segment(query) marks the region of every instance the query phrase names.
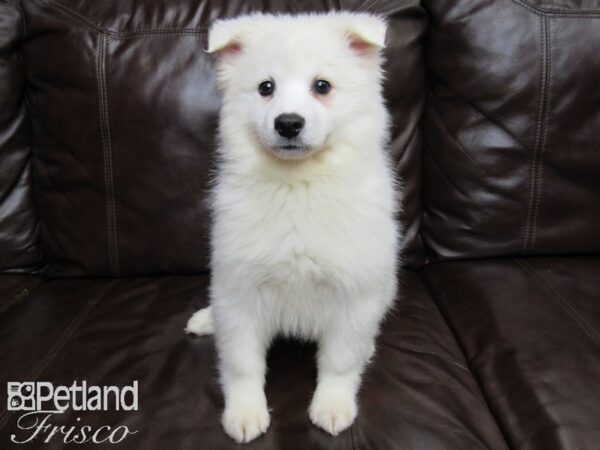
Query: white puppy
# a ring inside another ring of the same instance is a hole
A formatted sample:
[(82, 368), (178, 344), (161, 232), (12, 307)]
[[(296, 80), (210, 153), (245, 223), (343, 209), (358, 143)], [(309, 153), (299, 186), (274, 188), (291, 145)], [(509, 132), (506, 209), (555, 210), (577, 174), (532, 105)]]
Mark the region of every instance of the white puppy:
[(318, 341), (318, 384), (308, 412), (313, 423), (335, 435), (350, 426), (357, 415), (357, 396), (361, 375), (373, 352), (380, 321), (395, 297), (399, 231), (394, 219), (395, 192), (391, 167), (385, 149), (389, 121), (382, 97), (381, 49), (384, 45), (386, 24), (379, 18), (368, 14), (334, 13), (291, 16), (252, 15), (216, 22), (210, 31), (208, 51), (217, 53), (218, 82), (224, 98), (220, 119), (220, 141), (218, 171), (213, 196), (211, 307), (192, 316), (185, 331), (203, 335), (215, 331), (225, 406), (222, 421), (225, 431), (238, 442), (248, 442), (266, 431), (270, 420), (264, 390), (267, 350), (273, 338), (279, 334)]

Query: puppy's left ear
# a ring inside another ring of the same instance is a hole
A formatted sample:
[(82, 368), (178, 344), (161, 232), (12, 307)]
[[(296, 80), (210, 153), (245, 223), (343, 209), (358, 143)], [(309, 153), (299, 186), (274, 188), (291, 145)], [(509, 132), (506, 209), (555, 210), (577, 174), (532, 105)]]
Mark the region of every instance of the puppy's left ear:
[(375, 54), (385, 47), (385, 40), (387, 24), (382, 17), (369, 14), (353, 14), (350, 18), (347, 31), (349, 38), (352, 50), (361, 55), (366, 55)]
[(208, 44), (207, 53), (215, 53), (226, 56), (234, 56), (242, 51), (241, 37), (247, 27), (248, 21), (247, 17), (240, 18), (220, 20), (214, 23), (210, 29), (208, 37)]

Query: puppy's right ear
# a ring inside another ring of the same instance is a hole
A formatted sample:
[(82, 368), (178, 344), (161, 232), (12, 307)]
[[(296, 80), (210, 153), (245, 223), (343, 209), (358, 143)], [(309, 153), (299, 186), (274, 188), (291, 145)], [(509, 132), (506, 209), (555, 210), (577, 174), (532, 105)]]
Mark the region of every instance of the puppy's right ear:
[(207, 53), (217, 53), (219, 58), (224, 57), (228, 59), (238, 54), (242, 51), (241, 37), (247, 26), (247, 22), (246, 18), (240, 18), (236, 19), (231, 19), (219, 20), (212, 25), (209, 32)]
[(367, 13), (349, 14), (348, 25), (348, 33), (350, 37), (350, 46), (356, 53), (363, 56), (374, 55), (385, 47), (385, 40), (387, 24), (382, 17)]

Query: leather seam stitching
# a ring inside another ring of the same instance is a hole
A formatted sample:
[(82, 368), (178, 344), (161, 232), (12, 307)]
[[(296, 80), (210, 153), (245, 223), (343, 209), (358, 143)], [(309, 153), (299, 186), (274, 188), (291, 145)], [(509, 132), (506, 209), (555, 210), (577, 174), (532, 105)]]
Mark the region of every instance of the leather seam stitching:
[[(147, 35), (158, 35), (181, 34), (197, 35), (208, 33), (207, 27), (197, 28), (176, 28), (154, 29), (143, 30), (121, 31), (108, 28), (103, 28), (93, 22), (89, 19), (78, 12), (58, 2), (48, 4), (50, 6), (59, 9), (88, 26), (98, 31), (108, 35), (114, 38), (123, 39), (141, 37)], [(511, 0), (516, 4), (532, 12), (537, 15), (546, 16), (551, 16), (557, 18), (561, 18), (600, 19), (600, 11), (587, 10), (583, 11), (553, 10), (549, 10), (535, 7), (523, 0)]]
[(547, 34), (548, 18), (542, 17), (540, 23), (540, 41), (542, 45), (542, 56), (541, 60), (542, 66), (540, 94), (540, 99), (538, 105), (535, 139), (532, 154), (530, 159), (529, 182), (529, 197), (525, 225), (525, 233), (523, 245), (523, 251), (534, 248), (533, 227), (533, 222), (534, 206), (537, 200), (538, 178), (538, 169), (540, 148), (542, 144), (542, 139), (547, 90), (547, 66), (548, 62)]
[(565, 297), (552, 286), (543, 280), (539, 275), (535, 268), (527, 261), (520, 259), (517, 262), (550, 296), (584, 333), (586, 335), (598, 346), (600, 346), (600, 330), (594, 328)]
[(108, 252), (110, 269), (113, 275), (119, 273), (119, 261), (117, 239), (117, 231), (113, 172), (112, 151), (107, 101), (105, 66), (106, 39), (105, 35), (99, 33), (97, 48), (97, 62), (96, 66), (99, 101), (99, 110), (100, 130), (103, 154), (104, 176), (104, 182), (106, 197), (107, 219)]
[[(36, 286), (35, 285), (41, 281), (35, 277), (34, 279), (26, 281), (23, 283), (10, 294), (4, 300), (0, 301), (0, 313), (6, 311), (12, 306), (25, 298), (31, 294)], [(43, 284), (43, 281), (40, 283)]]
[(182, 29), (167, 29), (153, 30), (141, 30), (133, 32), (121, 32), (115, 33), (106, 31), (105, 34), (110, 38), (118, 40), (123, 40), (139, 38), (150, 36), (158, 37), (171, 36), (197, 36), (206, 34), (206, 30)]
[(547, 49), (546, 56), (547, 61), (546, 66), (546, 91), (544, 111), (544, 118), (539, 153), (538, 169), (535, 208), (533, 216), (533, 221), (532, 230), (533, 234), (531, 244), (532, 249), (535, 244), (537, 236), (537, 224), (539, 215), (540, 203), (540, 199), (542, 194), (544, 169), (543, 171), (543, 159), (546, 152), (547, 132), (551, 103), (552, 81), (551, 71), (553, 62), (552, 55), (552, 30), (551, 23), (549, 18), (544, 18), (547, 23), (546, 28), (546, 36), (545, 45)]
[(187, 35), (193, 35), (193, 36), (205, 34), (207, 33), (207, 28), (173, 28), (151, 29), (147, 29), (127, 31), (121, 31), (108, 28), (103, 28), (96, 24), (86, 17), (78, 12), (58, 2), (55, 2), (48, 5), (60, 10), (85, 25), (109, 37), (119, 39), (125, 39), (142, 37), (147, 36)]
[[(54, 343), (42, 358), (36, 367), (32, 371), (26, 379), (29, 381), (37, 381), (39, 377), (49, 366), (76, 331), (92, 309), (96, 305), (98, 300), (98, 296), (91, 298)], [(9, 416), (8, 410), (4, 409), (0, 415), (0, 431), (7, 425)]]
[(585, 18), (596, 19), (600, 18), (600, 11), (594, 10), (586, 10), (576, 11), (560, 9), (550, 9), (537, 7), (525, 0), (511, 0), (516, 4), (538, 15), (548, 15), (553, 17), (568, 18)]
[(105, 131), (107, 139), (107, 158), (109, 165), (107, 172), (109, 181), (110, 190), (109, 199), (110, 197), (112, 220), (111, 224), (113, 231), (112, 240), (113, 246), (114, 264), (113, 273), (118, 274), (120, 270), (119, 263), (118, 230), (118, 225), (116, 213), (116, 202), (114, 174), (114, 170), (115, 172), (112, 144), (108, 102), (108, 85), (106, 79), (106, 40), (103, 43), (103, 62), (101, 75), (103, 80), (104, 100), (105, 126)]
[[(527, 250), (529, 246), (530, 224), (531, 211), (533, 202), (534, 186), (536, 156), (538, 137), (538, 130), (540, 129), (541, 107), (543, 95), (540, 93), (540, 100), (538, 106), (538, 117), (536, 125), (536, 134), (535, 134), (533, 150), (531, 153), (529, 165), (529, 197), (527, 205), (527, 212), (525, 220), (525, 233), (523, 245), (523, 250)], [(540, 36), (543, 36), (543, 20), (540, 24)], [(543, 90), (543, 83), (542, 85), (542, 92)]]
[(467, 372), (470, 374), (469, 368), (455, 360), (454, 359), (448, 358), (441, 354), (437, 352), (425, 350), (420, 348), (410, 347), (399, 347), (403, 351), (413, 353), (419, 355), (424, 355), (436, 357), (440, 359), (444, 363), (454, 366)]

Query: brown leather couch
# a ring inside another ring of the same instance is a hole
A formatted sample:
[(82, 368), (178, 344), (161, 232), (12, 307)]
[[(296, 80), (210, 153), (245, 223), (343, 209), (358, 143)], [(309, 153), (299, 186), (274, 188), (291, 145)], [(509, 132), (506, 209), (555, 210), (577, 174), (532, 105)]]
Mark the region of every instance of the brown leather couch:
[[(204, 201), (210, 174), (219, 101), (211, 57), (204, 53), (207, 28), (213, 20), (252, 11), (291, 12), (342, 9), (373, 11), (389, 18), (385, 92), (394, 121), (390, 150), (405, 184), (404, 222), (407, 238), (400, 296), (385, 323), (361, 390), (359, 416), (351, 429), (334, 438), (311, 425), (306, 412), (315, 382), (314, 346), (296, 342), (277, 342), (270, 353), (267, 395), (273, 414), (269, 432), (246, 449), (600, 449), (600, 0), (407, 0), (345, 1), (87, 0), (0, 0), (0, 389), (9, 381), (45, 381), (66, 385), (85, 379), (89, 384), (122, 386), (139, 381), (139, 411), (67, 411), (52, 418), (55, 425), (126, 426), (138, 432), (117, 445), (72, 445), (68, 448), (225, 449), (236, 447), (219, 426), (222, 397), (215, 377), (213, 341), (184, 335), (183, 328), (192, 311), (207, 304), (207, 209)], [(19, 413), (0, 409), (0, 448), (11, 448), (10, 435), (24, 438), (28, 433), (18, 427)], [(41, 439), (14, 448), (63, 448), (63, 439)]]

